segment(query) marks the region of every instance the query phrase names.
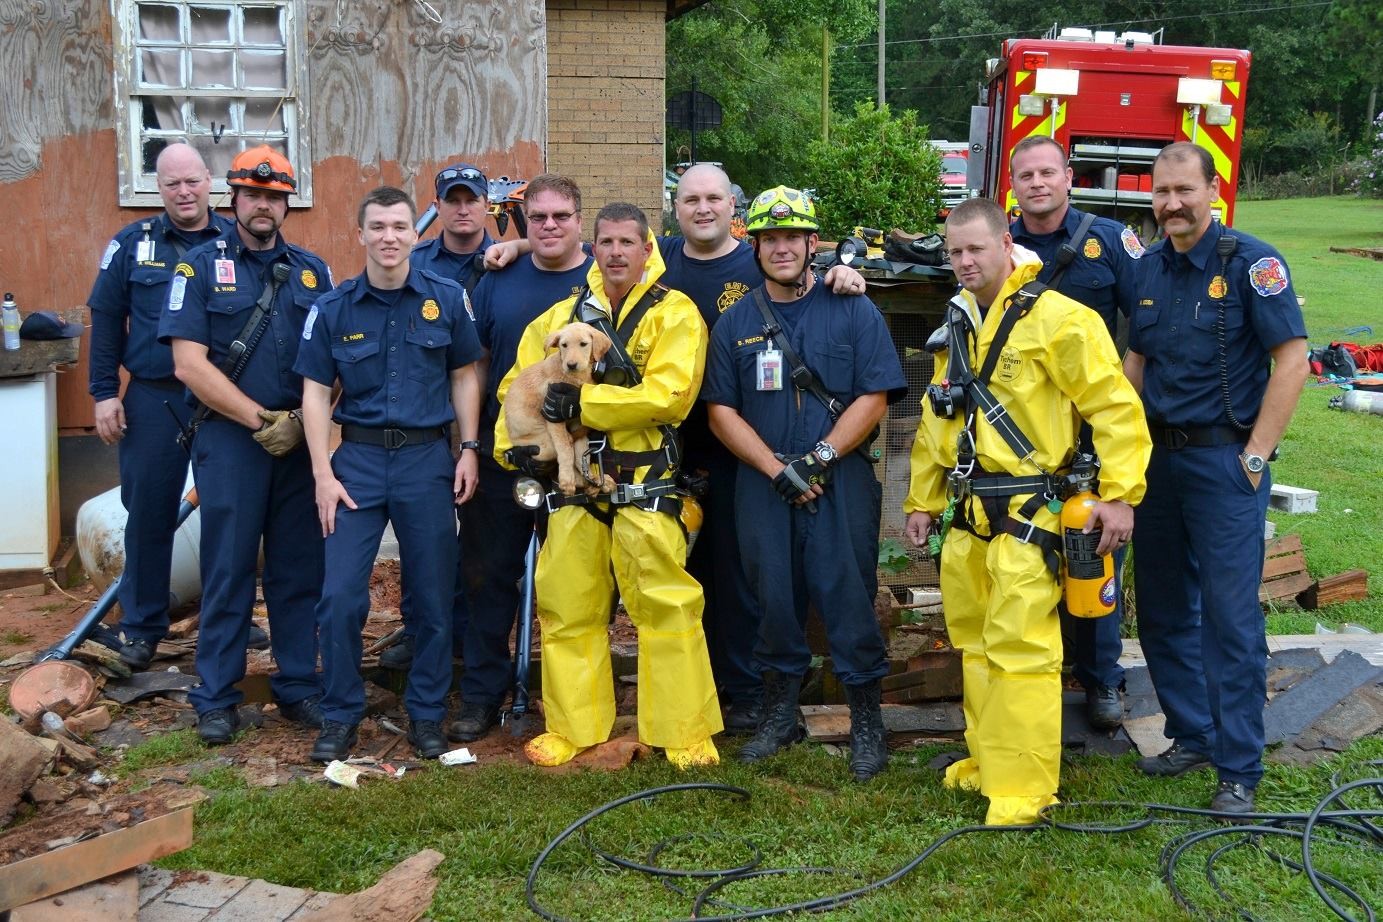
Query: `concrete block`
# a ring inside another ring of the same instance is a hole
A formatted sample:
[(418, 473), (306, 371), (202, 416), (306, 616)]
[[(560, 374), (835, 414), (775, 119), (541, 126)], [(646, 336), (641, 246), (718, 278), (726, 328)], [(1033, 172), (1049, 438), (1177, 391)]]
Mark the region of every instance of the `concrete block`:
[(1264, 540), (1267, 541), (1273, 539), (1276, 534), (1276, 526), (1275, 522), (1265, 519), (1264, 528)]
[(943, 600), (940, 590), (935, 590), (916, 588), (909, 588), (909, 607), (928, 607), (939, 606)]
[(230, 876), (213, 872), (203, 871), (190, 878), (172, 883), (161, 897), (161, 902), (210, 910), (219, 908), (244, 889), (251, 881), (247, 878)]
[(1277, 743), (1297, 736), (1349, 694), (1362, 687), (1383, 681), (1383, 669), (1373, 665), (1355, 652), (1343, 651), (1330, 665), (1321, 668), (1273, 698), (1264, 710), (1265, 737), (1268, 744)]
[(1270, 506), (1275, 509), (1294, 514), (1313, 513), (1317, 511), (1318, 491), (1278, 484), (1274, 484), (1271, 489)]
[(287, 887), (256, 879), (252, 881), (208, 917), (208, 921), (225, 922), (229, 920), (253, 919), (259, 922), (282, 922), (294, 914), (307, 902), (313, 891)]

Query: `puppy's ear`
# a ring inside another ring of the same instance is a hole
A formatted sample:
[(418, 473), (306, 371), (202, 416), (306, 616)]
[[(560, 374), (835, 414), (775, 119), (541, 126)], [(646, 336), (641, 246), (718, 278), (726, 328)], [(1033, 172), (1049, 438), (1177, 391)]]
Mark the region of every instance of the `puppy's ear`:
[(591, 333), (592, 338), (591, 353), (593, 359), (598, 360), (603, 358), (612, 346), (611, 339), (598, 329), (592, 328)]
[(550, 333), (544, 342), (544, 349), (548, 351), (556, 349), (558, 347), (562, 331), (558, 330)]

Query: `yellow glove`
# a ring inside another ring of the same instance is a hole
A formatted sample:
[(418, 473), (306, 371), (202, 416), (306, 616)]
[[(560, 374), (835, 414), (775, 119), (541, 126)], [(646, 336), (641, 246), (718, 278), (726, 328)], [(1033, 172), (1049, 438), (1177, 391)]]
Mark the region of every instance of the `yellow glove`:
[(295, 450), (304, 440), (304, 432), (300, 414), (295, 410), (259, 410), (259, 416), (265, 423), (252, 436), (268, 453), (276, 457), (283, 457)]

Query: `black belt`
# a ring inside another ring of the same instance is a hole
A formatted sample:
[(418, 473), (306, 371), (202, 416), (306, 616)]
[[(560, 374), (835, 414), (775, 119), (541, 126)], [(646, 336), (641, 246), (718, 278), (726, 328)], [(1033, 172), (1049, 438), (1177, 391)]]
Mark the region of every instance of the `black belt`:
[(1149, 423), (1149, 431), (1154, 445), (1172, 450), (1179, 450), (1185, 447), (1213, 447), (1234, 444), (1245, 444), (1249, 439), (1250, 431), (1230, 426), (1210, 426), (1178, 428)]
[(136, 376), (132, 376), (132, 380), (143, 385), (165, 389), (175, 389), (182, 390), (186, 386), (175, 377), (159, 378), (148, 378)]
[(396, 450), (407, 445), (428, 443), (447, 437), (447, 427), (443, 426), (420, 428), (375, 428), (343, 423), (341, 427), (342, 440), (384, 447), (390, 450)]

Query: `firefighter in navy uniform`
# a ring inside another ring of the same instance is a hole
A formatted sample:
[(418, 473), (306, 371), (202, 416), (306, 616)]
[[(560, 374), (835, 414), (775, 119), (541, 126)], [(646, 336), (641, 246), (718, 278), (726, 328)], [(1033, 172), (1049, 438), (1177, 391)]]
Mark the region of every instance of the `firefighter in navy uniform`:
[(285, 241), (279, 233), (295, 183), (288, 160), (266, 145), (237, 154), (227, 174), (236, 228), (194, 250), (175, 269), (159, 330), (160, 340), (172, 345), (176, 373), (198, 406), (194, 420), (206, 414), (191, 440), (191, 456), (200, 499), (202, 606), (195, 665), (202, 682), (188, 694), (198, 713), (198, 735), (209, 744), (227, 743), (241, 725), (237, 708), (244, 695), (234, 686), (245, 676), (245, 649), (256, 592), (256, 566), (262, 539), (264, 547), (263, 591), (271, 630), (271, 648), (279, 671), (270, 679), (274, 698), (285, 718), (317, 728), (321, 723), (315, 607), (322, 585), (323, 542), (316, 521), (310, 459), (302, 444), (302, 378), (292, 370), (306, 317), (313, 301), (332, 287), (327, 266), (318, 256)]
[[(468, 502), (477, 484), (479, 389), (474, 363), (482, 354), (458, 284), (409, 265), (408, 251), (415, 239), (416, 206), (403, 190), (381, 186), (366, 195), (358, 209), (359, 238), (366, 251), (366, 271), (316, 301), (307, 319), (295, 369), (304, 376), (304, 416), (315, 479), (317, 511), (326, 540), (326, 569), (318, 612), (325, 691), (321, 705), (325, 725), (310, 756), (318, 762), (347, 758), (366, 705), (360, 669), (361, 632), (368, 614), (370, 576), (385, 524), (392, 522), (399, 544), (403, 579), (411, 588), (416, 644), (404, 699), (411, 720), (407, 737), (422, 758), (436, 758), (449, 748), (441, 727), (451, 683), (452, 615), (457, 548), (453, 505)], [(341, 391), (334, 418), (341, 424), (341, 446), (331, 455), (332, 386), (340, 381)], [(449, 437), (453, 417), (457, 424), (460, 458), (454, 462)]]
[[(158, 341), (158, 326), (175, 266), (189, 250), (224, 233), (234, 223), (208, 211), (212, 179), (202, 158), (193, 147), (179, 142), (163, 149), (156, 163), (156, 182), (166, 210), (156, 217), (139, 219), (123, 228), (108, 245), (88, 302), (92, 320), (89, 390), (94, 399), (96, 432), (105, 444), (118, 444), (122, 503), (128, 512), (124, 533), (125, 563), (120, 585), (122, 661), (138, 671), (147, 668), (169, 624), (170, 572), (177, 513), (186, 478), (187, 456), (177, 443), (179, 421), (186, 425), (190, 412), (174, 373), (171, 349)], [(118, 371), (124, 365), (131, 378), (122, 398)], [(260, 631), (259, 646), (269, 643)]]
[[(907, 381), (880, 313), (865, 296), (836, 296), (809, 269), (819, 230), (812, 201), (799, 191), (780, 186), (758, 195), (749, 208), (748, 228), (764, 281), (721, 317), (714, 332), (702, 398), (708, 405), (711, 430), (740, 460), (735, 489), (737, 524), (746, 575), (761, 615), (755, 658), (763, 668), (764, 700), (758, 729), (738, 755), (742, 762), (758, 761), (799, 740), (798, 693), (812, 658), (804, 630), (809, 602), (817, 609), (828, 635), (833, 667), (846, 688), (851, 717), (851, 772), (857, 780), (867, 780), (883, 769), (888, 759), (880, 706), (880, 680), (888, 671), (884, 642), (874, 612), (881, 490), (864, 445), (891, 402), (905, 395)], [(799, 390), (800, 366), (816, 377), (815, 389)]]
[(1135, 586), (1140, 640), (1173, 746), (1160, 755), (1140, 760), (1139, 767), (1150, 775), (1174, 775), (1213, 765), (1219, 778), (1211, 809), (1229, 813), (1253, 812), (1255, 790), (1263, 771), (1266, 648), (1264, 614), (1258, 598), (1264, 555), (1264, 522), (1272, 483), (1267, 464), (1286, 429), (1308, 372), (1304, 323), (1283, 259), (1271, 246), (1213, 220), (1212, 207), (1221, 194), (1213, 159), (1206, 150), (1186, 141), (1164, 147), (1153, 164), (1153, 210), (1166, 235), (1139, 263), (1139, 302), (1132, 321), (1125, 372), (1143, 397), (1153, 441), (1147, 495), (1135, 518)]
[[(1010, 161), (1011, 186), (1022, 213), (1009, 227), (1014, 241), (1035, 253), (1043, 263), (1036, 279), (1095, 311), (1104, 322), (1112, 341), (1118, 343), (1121, 317), (1125, 326), (1135, 303), (1135, 267), (1144, 250), (1135, 232), (1114, 220), (1084, 213), (1069, 204), (1072, 173), (1062, 146), (1052, 138), (1039, 135), (1026, 138), (1015, 146)], [(1074, 672), (1085, 691), (1087, 719), (1097, 729), (1112, 730), (1121, 724), (1123, 716), (1122, 691), (1124, 680), (1120, 631), (1123, 616), (1121, 574), (1125, 551), (1122, 547), (1115, 554), (1116, 606), (1111, 614), (1096, 618), (1081, 618), (1062, 613), (1063, 635), (1074, 641)], [(1087, 427), (1082, 432), (1080, 451), (1093, 452)]]
[(503, 270), (484, 274), (472, 297), (476, 333), (485, 355), (478, 364), (482, 377), (479, 482), (474, 498), (460, 509), (461, 583), (468, 615), (464, 645), (465, 670), (461, 679), (462, 704), (458, 716), (445, 727), (449, 740), (466, 743), (484, 736), (493, 727), (514, 679), (509, 643), (520, 599), (518, 584), (523, 574), (525, 553), (534, 529), (534, 514), (515, 503), (512, 490), (519, 474), (503, 469), (493, 457), (494, 427), (500, 412), (498, 390), (505, 373), (513, 366), (519, 345), (530, 322), (584, 288), (591, 260), (582, 250), (581, 191), (569, 177), (543, 173), (529, 182), (523, 203), (531, 252)]
[[(439, 172), (434, 181), (440, 234), (417, 244), (408, 258), (412, 266), (458, 282), (472, 300), (484, 271), (484, 252), (496, 243), (486, 229), (488, 209), (488, 180), (480, 169), (468, 163), (457, 163)], [(398, 642), (380, 654), (379, 665), (387, 669), (408, 670), (415, 651), (412, 588), (405, 583), (400, 607), (404, 618), (404, 635)], [(462, 590), (466, 577), (458, 570), (456, 595), (453, 601), (453, 656), (463, 657), (463, 639), (468, 630), (468, 601)], [(466, 555), (458, 553), (458, 560), (464, 561)]]

